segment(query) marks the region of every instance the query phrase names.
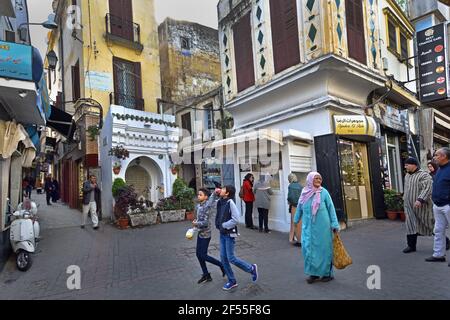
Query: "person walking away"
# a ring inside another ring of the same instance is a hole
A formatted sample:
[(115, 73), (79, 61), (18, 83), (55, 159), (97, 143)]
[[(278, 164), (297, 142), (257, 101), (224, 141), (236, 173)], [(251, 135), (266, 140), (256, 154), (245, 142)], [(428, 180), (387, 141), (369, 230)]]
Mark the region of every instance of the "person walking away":
[(295, 246), (301, 247), (301, 228), (302, 224), (300, 219), (299, 224), (294, 224), (294, 217), (297, 207), (298, 201), (302, 191), (302, 187), (298, 181), (297, 177), (294, 173), (290, 173), (288, 177), (289, 184), (288, 189), (288, 195), (287, 199), (289, 206), (289, 211), (291, 216), (291, 220), (289, 236), (289, 242)]
[(245, 224), (246, 228), (252, 229), (256, 229), (253, 223), (253, 204), (255, 200), (255, 196), (253, 192), (253, 188), (254, 178), (253, 174), (249, 173), (244, 177), (242, 188), (242, 198), (245, 204)]
[(255, 205), (258, 211), (259, 215), (259, 232), (263, 232), (263, 224), (264, 226), (264, 232), (269, 233), (270, 231), (268, 227), (268, 211), (269, 213), (271, 199), (270, 196), (274, 194), (269, 184), (269, 175), (261, 174), (258, 181), (255, 185), (253, 190), (255, 195)]
[(233, 200), (236, 192), (233, 186), (228, 185), (223, 187), (220, 193), (221, 198), (217, 203), (217, 212), (215, 220), (215, 226), (220, 232), (220, 243), (221, 261), (225, 271), (228, 281), (223, 287), (223, 290), (228, 291), (238, 286), (237, 282), (230, 264), (233, 264), (244, 271), (251, 274), (253, 282), (256, 282), (258, 278), (258, 274), (257, 265), (249, 263), (236, 257), (234, 251), (236, 238), (238, 235), (237, 225), (239, 218), (239, 212)]
[(55, 203), (59, 200), (59, 184), (55, 177), (53, 180), (53, 188), (54, 186), (52, 193), (52, 202)]
[(445, 262), (446, 260), (445, 256), (446, 246), (445, 242), (446, 236), (446, 230), (450, 224), (450, 148), (441, 148), (436, 151), (435, 155), (435, 159), (439, 166), (439, 167), (434, 180), (432, 193), (433, 207), (433, 212), (435, 221), (434, 230), (434, 236), (433, 255), (425, 260), (429, 262)]
[(51, 177), (51, 175), (48, 175), (45, 182), (44, 187), (44, 188), (46, 195), (46, 199), (47, 205), (51, 205), (50, 201), (52, 193), (54, 188), (53, 183)]
[(407, 247), (402, 251), (406, 253), (416, 252), (417, 236), (432, 236), (434, 224), (431, 198), (432, 186), (433, 181), (429, 173), (420, 169), (420, 165), (417, 159), (410, 157), (405, 162), (405, 166), (406, 172), (403, 198), (406, 217), (405, 223), (406, 227)]
[(89, 211), (90, 212), (94, 230), (98, 229), (98, 224), (99, 222), (97, 212), (100, 204), (101, 194), (100, 188), (98, 187), (96, 177), (95, 175), (91, 175), (89, 180), (84, 182), (82, 191), (83, 193), (83, 211), (82, 215), (81, 228), (84, 228)]
[(304, 273), (309, 276), (306, 282), (310, 284), (317, 281), (327, 282), (334, 279), (332, 266), (333, 252), (333, 234), (339, 231), (339, 225), (336, 214), (334, 205), (328, 191), (322, 187), (322, 176), (317, 172), (310, 172), (307, 177), (306, 187), (303, 188), (299, 201), (293, 223), (298, 224), (302, 219), (302, 252), (304, 260)]
[(199, 202), (196, 206), (196, 218), (191, 224), (199, 230), (197, 240), (196, 254), (203, 273), (198, 283), (199, 284), (206, 282), (212, 281), (212, 277), (208, 271), (206, 264), (208, 262), (219, 267), (222, 272), (222, 276), (225, 277), (226, 273), (221, 262), (214, 258), (208, 255), (208, 249), (211, 238), (210, 218), (212, 206), (218, 199), (221, 189), (217, 188), (213, 194), (209, 197), (209, 191), (202, 187), (198, 192), (197, 198)]

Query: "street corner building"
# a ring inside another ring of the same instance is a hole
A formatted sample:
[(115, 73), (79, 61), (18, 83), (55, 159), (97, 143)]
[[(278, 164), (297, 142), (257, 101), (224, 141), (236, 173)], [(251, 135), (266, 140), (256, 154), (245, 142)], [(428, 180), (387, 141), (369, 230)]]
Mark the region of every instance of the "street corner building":
[[(268, 170), (267, 154), (261, 154), (259, 145), (263, 140), (267, 146), (278, 145), (277, 157), (269, 153), (279, 166), (271, 169), (273, 195), (269, 215), (270, 223), (275, 230), (288, 231), (290, 222), (287, 200), (288, 174), (295, 172), (303, 186), (308, 172), (316, 170), (322, 174), (324, 187), (329, 191), (335, 205), (339, 222), (346, 223), (362, 219), (386, 217), (383, 189), (390, 188), (403, 192), (403, 162), (410, 155), (420, 158), (426, 153), (419, 143), (420, 127), (416, 110), (421, 105), (416, 95), (414, 64), (414, 27), (409, 18), (408, 8), (393, 0), (300, 1), (248, 0), (232, 1), (222, 0), (218, 2), (220, 56), (225, 110), (232, 115), (234, 122), (233, 132), (229, 138), (212, 143), (232, 159), (237, 191), (245, 174), (252, 172), (256, 177)], [(243, 209), (242, 200), (236, 199)]]

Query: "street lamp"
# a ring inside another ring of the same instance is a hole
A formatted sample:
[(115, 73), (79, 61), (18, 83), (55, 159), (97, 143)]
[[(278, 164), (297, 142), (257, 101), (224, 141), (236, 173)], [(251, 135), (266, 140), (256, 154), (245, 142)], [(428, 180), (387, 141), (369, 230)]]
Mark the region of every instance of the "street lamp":
[(26, 38), (26, 34), (24, 34), (22, 30), (25, 30), (25, 33), (27, 29), (22, 29), (23, 26), (30, 25), (40, 25), (47, 29), (53, 30), (58, 28), (58, 24), (55, 21), (55, 16), (54, 14), (50, 14), (47, 20), (41, 23), (24, 23), (20, 24), (18, 28), (20, 37), (22, 41), (26, 41), (27, 37)]
[(48, 68), (50, 70), (55, 70), (57, 63), (58, 59), (55, 52), (52, 50), (47, 54)]

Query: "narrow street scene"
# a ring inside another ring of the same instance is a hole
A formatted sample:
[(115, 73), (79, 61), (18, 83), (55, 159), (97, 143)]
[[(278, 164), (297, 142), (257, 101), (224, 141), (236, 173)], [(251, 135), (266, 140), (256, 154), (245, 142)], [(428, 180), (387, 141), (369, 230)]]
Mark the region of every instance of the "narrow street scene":
[[(353, 264), (344, 270), (335, 272), (335, 281), (328, 283), (317, 283), (317, 287), (308, 285), (305, 280), (301, 249), (290, 245), (287, 233), (275, 232), (265, 234), (243, 228), (235, 249), (240, 257), (257, 263), (260, 275), (257, 283), (253, 283), (249, 275), (241, 271), (235, 271), (239, 284), (235, 291), (227, 292), (220, 289), (226, 281), (217, 267), (210, 266), (213, 281), (197, 285), (201, 273), (195, 253), (195, 240), (187, 240), (184, 235), (191, 223), (183, 222), (156, 225), (144, 228), (120, 230), (108, 223), (101, 223), (99, 230), (93, 230), (91, 225), (82, 230), (79, 225), (80, 213), (60, 204), (46, 207), (45, 196), (39, 195), (35, 200), (40, 203), (39, 216), (42, 223), (42, 236), (31, 269), (24, 273), (17, 270), (12, 256), (0, 276), (0, 299), (111, 299), (204, 300), (214, 299), (229, 300), (356, 299), (450, 299), (448, 287), (450, 275), (446, 264), (428, 264), (423, 261), (432, 253), (432, 237), (421, 239), (415, 256), (402, 254), (404, 227), (400, 221), (377, 220), (364, 223), (342, 232), (342, 238), (353, 259)], [(72, 273), (66, 271), (72, 264), (81, 268), (81, 290), (68, 290), (67, 282)], [(381, 277), (380, 289), (370, 289), (370, 276), (375, 273), (369, 268), (379, 268)], [(214, 257), (219, 257), (219, 241), (214, 233), (209, 252)]]
[(450, 299), (450, 7), (448, 0), (0, 0), (0, 299), (104, 300), (337, 300)]

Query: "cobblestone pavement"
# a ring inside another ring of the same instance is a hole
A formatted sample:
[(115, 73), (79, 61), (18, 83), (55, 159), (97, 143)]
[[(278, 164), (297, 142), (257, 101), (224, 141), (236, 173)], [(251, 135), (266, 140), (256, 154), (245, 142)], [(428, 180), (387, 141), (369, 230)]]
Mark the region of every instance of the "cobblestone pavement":
[[(104, 220), (97, 231), (88, 226), (84, 230), (79, 227), (80, 213), (61, 204), (46, 207), (44, 195), (37, 195), (43, 237), (30, 270), (24, 273), (17, 271), (12, 256), (0, 276), (0, 299), (169, 299), (173, 300), (196, 299), (231, 299), (235, 300), (280, 299), (450, 299), (450, 269), (446, 263), (428, 263), (423, 260), (431, 254), (432, 238), (418, 238), (418, 252), (406, 255), (401, 252), (405, 245), (404, 225), (400, 222), (370, 220), (342, 232), (342, 238), (355, 263), (349, 267), (335, 272), (335, 280), (328, 283), (306, 284), (300, 248), (289, 245), (287, 233), (275, 232), (263, 234), (241, 227), (236, 249), (237, 256), (258, 265), (260, 277), (257, 283), (252, 283), (250, 275), (233, 267), (240, 287), (226, 293), (221, 288), (225, 282), (218, 267), (208, 266), (214, 281), (197, 285), (201, 270), (195, 255), (195, 240), (189, 242), (184, 236), (190, 222), (163, 224), (136, 229), (119, 230)], [(82, 273), (81, 290), (68, 291), (66, 283), (69, 276), (65, 271), (69, 265), (79, 265)], [(366, 285), (369, 275), (366, 270), (371, 264), (381, 267), (381, 290), (369, 290)], [(219, 257), (217, 232), (213, 232), (209, 255)]]

